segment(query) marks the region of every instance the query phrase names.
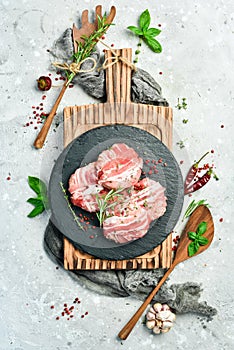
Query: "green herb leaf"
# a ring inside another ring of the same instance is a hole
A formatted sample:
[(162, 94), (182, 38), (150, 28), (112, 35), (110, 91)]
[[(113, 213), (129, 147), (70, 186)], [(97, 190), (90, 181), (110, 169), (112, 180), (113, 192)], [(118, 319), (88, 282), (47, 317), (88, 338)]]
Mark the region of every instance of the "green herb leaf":
[(151, 49), (152, 51), (156, 53), (160, 53), (162, 52), (162, 48), (160, 43), (155, 39), (148, 35), (146, 35), (145, 34), (144, 39), (147, 44)]
[(139, 36), (143, 35), (143, 33), (141, 29), (137, 27), (133, 26), (129, 26), (129, 27), (126, 28), (130, 30), (133, 32), (133, 33)]
[(205, 206), (209, 207), (211, 206), (207, 203), (206, 202), (205, 204), (206, 200), (200, 200), (197, 202), (196, 203), (194, 199), (189, 205), (185, 212), (184, 216), (182, 220), (183, 221), (184, 219), (189, 217), (195, 210), (195, 209), (201, 205), (205, 205)]
[(199, 236), (204, 234), (206, 232), (207, 228), (207, 223), (205, 222), (201, 222), (198, 226), (197, 231), (196, 231)]
[(42, 213), (45, 209), (43, 204), (39, 204), (41, 205), (37, 205), (27, 216), (30, 218), (32, 218)]
[(96, 213), (96, 215), (100, 223), (100, 226), (102, 226), (103, 222), (106, 218), (107, 217), (106, 212), (107, 209), (112, 207), (117, 203), (109, 203), (110, 200), (114, 200), (116, 196), (117, 197), (121, 197), (122, 195), (120, 194), (118, 194), (124, 190), (120, 188), (116, 190), (113, 189), (111, 190), (105, 195), (100, 198), (97, 194), (96, 197), (97, 201), (99, 210), (100, 211)]
[(197, 236), (195, 232), (188, 232), (188, 235), (189, 239), (194, 240), (195, 240)]
[(26, 201), (36, 207), (27, 216), (31, 218), (36, 216), (40, 214), (47, 208), (48, 208), (48, 204), (47, 189), (45, 184), (43, 181), (36, 177), (28, 176), (28, 182), (31, 189), (37, 194), (37, 198), (30, 198)]
[(29, 203), (35, 206), (43, 205), (43, 203), (41, 199), (37, 198), (30, 198), (26, 201)]
[(146, 35), (154, 37), (159, 35), (161, 32), (162, 31), (156, 28), (150, 28), (150, 30), (149, 28), (145, 34), (146, 34)]
[(48, 192), (47, 191), (45, 183), (41, 180), (39, 178), (35, 177), (28, 176), (28, 180), (29, 186), (30, 186), (32, 190), (33, 189), (35, 193), (39, 194), (44, 195)]
[(199, 244), (198, 243), (194, 241), (195, 242), (191, 242), (188, 247), (188, 254), (190, 257), (196, 254), (199, 248)]
[(194, 232), (189, 232), (187, 233), (189, 238), (194, 241), (188, 245), (188, 254), (189, 256), (193, 256), (198, 251), (200, 246), (202, 245), (206, 245), (209, 241), (206, 237), (202, 236), (206, 231), (207, 229), (207, 223), (203, 221), (203, 222), (200, 223), (197, 228), (196, 233)]
[(145, 32), (149, 27), (151, 19), (150, 14), (147, 8), (140, 16), (139, 23), (141, 29)]
[(199, 245), (204, 245), (208, 244), (209, 240), (205, 237), (204, 236), (200, 236), (199, 235), (198, 240)]

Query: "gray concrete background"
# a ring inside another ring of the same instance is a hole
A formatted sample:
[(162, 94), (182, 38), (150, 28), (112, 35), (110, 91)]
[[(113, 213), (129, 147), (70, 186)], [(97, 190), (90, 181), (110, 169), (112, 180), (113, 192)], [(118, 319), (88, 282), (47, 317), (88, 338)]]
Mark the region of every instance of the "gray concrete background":
[[(27, 175), (39, 176), (47, 182), (54, 161), (62, 149), (62, 123), (55, 131), (51, 130), (46, 147), (40, 151), (33, 149), (32, 144), (38, 131), (33, 126), (23, 127), (32, 113), (31, 106), (40, 104), (42, 95), (35, 87), (37, 78), (50, 71), (50, 58), (47, 51), (58, 36), (77, 19), (84, 8), (94, 9), (97, 1), (29, 1), (25, 0), (13, 1), (1, 0), (0, 87), (1, 98), (0, 129), (1, 160), (0, 165), (1, 202), (0, 287), (0, 350), (30, 350), (59, 349), (63, 350), (120, 349), (203, 349), (234, 349), (233, 326), (233, 235), (232, 231), (233, 203), (233, 150), (232, 133), (234, 72), (233, 67), (234, 4), (232, 0), (200, 1), (159, 1), (154, 4), (149, 1), (100, 1), (106, 11), (113, 3), (117, 8), (116, 25), (107, 33), (107, 43), (114, 43), (116, 47), (135, 47), (138, 40), (125, 30), (128, 25), (134, 25), (140, 13), (148, 7), (152, 16), (152, 26), (162, 25), (162, 34), (158, 37), (164, 48), (162, 55), (155, 55), (144, 45), (138, 66), (147, 70), (161, 85), (172, 107), (177, 104), (177, 97), (187, 97), (188, 111), (174, 110), (174, 153), (178, 161), (189, 159), (180, 166), (184, 173), (193, 161), (208, 150), (215, 149), (207, 161), (214, 160), (220, 178), (219, 182), (212, 181), (192, 197), (195, 199), (207, 199), (211, 206), (216, 229), (214, 242), (205, 253), (177, 267), (171, 277), (171, 282), (197, 281), (204, 287), (202, 298), (218, 309), (218, 315), (210, 322), (203, 321), (196, 315), (178, 315), (174, 328), (167, 334), (160, 336), (152, 336), (139, 321), (129, 339), (121, 344), (116, 338), (117, 333), (140, 305), (139, 301), (132, 299), (117, 299), (98, 295), (77, 284), (63, 269), (59, 268), (47, 257), (43, 249), (43, 234), (48, 218), (47, 213), (31, 220), (26, 217), (32, 207), (25, 201), (33, 195), (27, 184)], [(63, 106), (77, 104), (87, 104), (95, 101), (76, 86), (67, 91), (58, 111), (57, 119), (61, 121)], [(62, 311), (64, 302), (70, 305), (76, 296), (82, 301), (73, 319), (56, 321), (55, 317)], [(54, 88), (47, 93), (47, 98), (43, 103), (48, 112), (60, 90)], [(184, 140), (185, 148), (181, 150), (176, 143)], [(84, 319), (80, 316), (86, 311), (90, 312)], [(189, 119), (187, 124), (181, 123), (184, 118)], [(177, 229), (179, 232), (182, 226), (179, 222)], [(10, 173), (11, 180), (6, 180)]]

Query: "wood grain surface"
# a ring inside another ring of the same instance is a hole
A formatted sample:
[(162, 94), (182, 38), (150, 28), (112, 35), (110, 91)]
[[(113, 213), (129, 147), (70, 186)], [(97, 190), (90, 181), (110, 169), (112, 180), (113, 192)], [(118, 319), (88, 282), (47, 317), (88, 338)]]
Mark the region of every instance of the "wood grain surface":
[[(106, 85), (107, 101), (103, 103), (77, 106), (67, 107), (64, 110), (64, 145), (65, 147), (74, 139), (83, 133), (93, 128), (104, 125), (117, 124), (122, 124), (134, 126), (145, 130), (157, 137), (160, 140), (171, 150), (172, 148), (172, 109), (169, 107), (163, 107), (133, 103), (130, 98), (131, 92), (131, 69), (125, 62), (119, 61), (106, 69)], [(153, 269), (161, 267), (166, 268), (170, 268), (172, 261), (172, 234), (170, 234), (164, 242), (150, 252), (133, 259), (116, 261), (98, 259), (75, 248), (67, 238), (64, 238), (64, 267), (70, 270), (74, 269), (93, 270), (122, 269)], [(114, 50), (116, 54), (128, 59), (131, 63), (131, 49)], [(108, 50), (105, 55), (110, 60), (113, 56), (112, 52)]]

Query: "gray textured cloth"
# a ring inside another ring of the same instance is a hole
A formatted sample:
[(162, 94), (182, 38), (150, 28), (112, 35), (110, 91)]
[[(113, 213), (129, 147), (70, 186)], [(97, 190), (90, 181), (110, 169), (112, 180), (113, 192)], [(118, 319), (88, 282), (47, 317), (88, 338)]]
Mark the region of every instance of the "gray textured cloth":
[[(157, 284), (165, 273), (165, 269), (156, 269), (154, 270), (135, 270), (128, 271), (124, 270), (118, 271), (68, 271), (69, 274), (80, 283), (82, 283), (87, 287), (101, 294), (119, 297), (131, 296), (143, 300)], [(210, 306), (205, 302), (198, 302), (202, 291), (200, 284), (189, 282), (182, 284), (174, 284), (169, 287), (166, 281), (155, 296), (154, 301), (158, 301), (167, 304), (178, 313), (195, 312), (210, 318), (217, 313), (216, 309)], [(147, 72), (139, 69), (132, 77), (132, 100), (137, 102), (161, 105), (169, 105), (161, 95), (161, 88)], [(62, 266), (63, 266), (63, 236), (53, 224), (49, 222), (45, 232), (44, 241), (44, 246), (46, 251), (53, 261)], [(105, 93), (104, 70), (99, 72), (83, 73), (78, 75), (74, 82), (79, 84), (90, 94), (97, 98), (105, 98)], [(53, 57), (56, 57), (63, 61), (72, 56), (73, 50), (71, 36), (71, 30), (69, 29), (56, 41), (52, 51)], [(93, 53), (93, 57), (98, 61), (100, 57), (98, 51)], [(85, 68), (90, 68), (91, 62), (87, 62)]]
[[(152, 76), (142, 69), (137, 69), (137, 71), (132, 73), (131, 92), (131, 97), (133, 102), (163, 106), (168, 106), (168, 102), (161, 96), (161, 88), (158, 83), (154, 80)], [(104, 100), (106, 95), (105, 86), (105, 74), (104, 70), (97, 70), (86, 73), (80, 73), (73, 79), (73, 83), (77, 83), (90, 95), (96, 98)], [(68, 58), (71, 58), (73, 54), (72, 31), (69, 27), (54, 44), (50, 52), (52, 56), (52, 61), (57, 60), (60, 62), (68, 62)], [(90, 56), (95, 59), (99, 68), (103, 62), (103, 58), (100, 57), (100, 53), (97, 48)], [(93, 61), (87, 61), (82, 64), (82, 69), (91, 69), (93, 65)]]
[[(154, 270), (136, 270), (97, 271), (74, 270), (68, 272), (73, 278), (95, 292), (106, 295), (117, 297), (122, 297), (131, 296), (143, 300), (157, 284), (164, 274), (165, 269), (156, 269)], [(168, 287), (168, 283), (166, 280), (153, 300), (163, 303), (167, 303), (175, 312), (180, 313), (195, 312), (205, 316), (210, 319), (217, 313), (216, 309), (210, 306), (205, 302), (198, 302), (202, 291), (200, 284), (189, 282), (181, 284), (174, 284)], [(63, 266), (64, 253), (63, 246), (63, 236), (57, 228), (50, 222), (49, 222), (46, 229), (44, 239), (44, 247), (47, 253), (54, 262), (62, 266)]]

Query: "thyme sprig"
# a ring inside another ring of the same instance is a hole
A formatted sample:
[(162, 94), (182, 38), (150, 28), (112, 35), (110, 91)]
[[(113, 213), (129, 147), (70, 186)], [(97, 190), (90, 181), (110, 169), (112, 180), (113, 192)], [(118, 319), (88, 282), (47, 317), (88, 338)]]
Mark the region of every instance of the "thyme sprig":
[[(98, 39), (104, 35), (109, 27), (114, 24), (112, 24), (106, 23), (107, 17), (105, 13), (102, 18), (99, 16), (97, 16), (98, 22), (98, 29), (95, 31), (89, 36), (85, 36), (85, 35), (81, 37), (85, 43), (77, 42), (77, 52), (74, 53), (72, 57), (74, 63), (79, 63), (88, 58), (93, 51), (95, 46), (97, 43)], [(68, 71), (66, 71), (67, 81), (67, 85), (72, 81), (76, 74), (72, 72)]]
[(62, 182), (60, 182), (60, 185), (62, 190), (64, 194), (64, 197), (67, 203), (68, 207), (70, 210), (74, 218), (74, 221), (77, 223), (78, 227), (84, 231), (84, 229), (82, 225), (80, 224), (79, 220), (71, 206), (66, 190), (64, 187)]
[(111, 203), (109, 202), (115, 198), (113, 197), (119, 197), (123, 196), (119, 193), (124, 190), (120, 188), (116, 190), (113, 189), (108, 192), (105, 196), (99, 197), (98, 195), (96, 196), (97, 200), (98, 208), (99, 208), (99, 212), (96, 213), (96, 215), (100, 223), (100, 225), (101, 227), (104, 221), (108, 216), (106, 212), (106, 211), (116, 205), (116, 203)]
[(188, 218), (195, 210), (195, 209), (201, 205), (203, 205), (209, 208), (210, 206), (207, 202), (206, 204), (206, 200), (200, 200), (197, 202), (196, 203), (194, 199), (189, 205), (185, 212), (185, 213), (183, 217), (182, 221), (184, 221), (184, 219)]

